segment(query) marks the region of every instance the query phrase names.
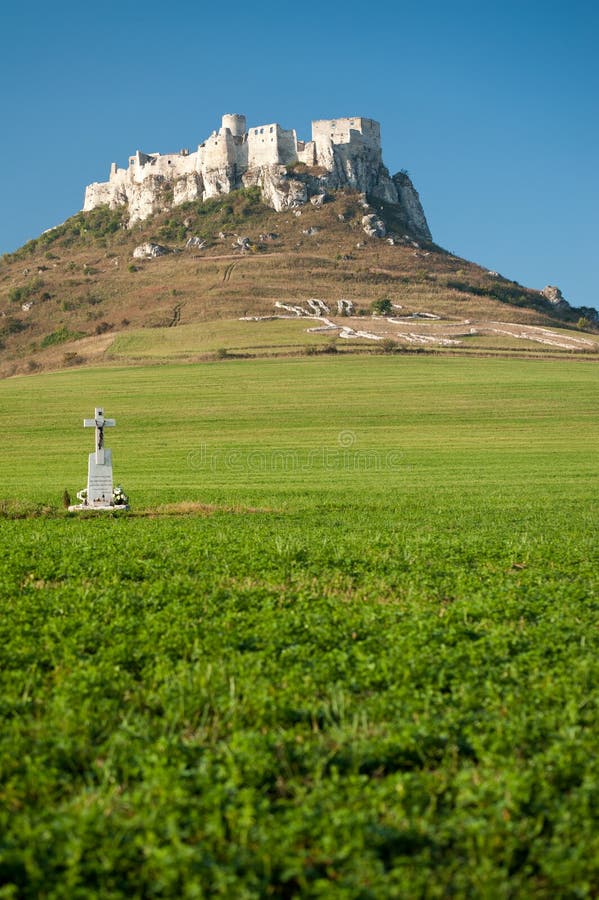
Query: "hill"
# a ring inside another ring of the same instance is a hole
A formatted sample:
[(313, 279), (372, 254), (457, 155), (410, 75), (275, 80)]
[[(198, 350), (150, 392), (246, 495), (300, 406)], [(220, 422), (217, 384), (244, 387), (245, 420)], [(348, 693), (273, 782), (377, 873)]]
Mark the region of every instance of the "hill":
[[(540, 293), (458, 257), (407, 232), (396, 205), (340, 189), (319, 206), (308, 203), (300, 210), (275, 211), (263, 203), (259, 188), (237, 189), (224, 197), (187, 203), (127, 227), (125, 208), (100, 207), (76, 215), (0, 260), (0, 374), (6, 375), (79, 364), (166, 357), (207, 358), (225, 350), (234, 355), (261, 355), (329, 350), (433, 349), (445, 352), (538, 352), (598, 354), (598, 338), (578, 327), (593, 329), (594, 311), (551, 302)], [(160, 248), (157, 258), (134, 258), (135, 249), (152, 244)], [(277, 322), (249, 320), (282, 316)], [(375, 237), (377, 221), (385, 225)], [(322, 300), (320, 309), (307, 301)], [(371, 315), (377, 300), (379, 315)]]

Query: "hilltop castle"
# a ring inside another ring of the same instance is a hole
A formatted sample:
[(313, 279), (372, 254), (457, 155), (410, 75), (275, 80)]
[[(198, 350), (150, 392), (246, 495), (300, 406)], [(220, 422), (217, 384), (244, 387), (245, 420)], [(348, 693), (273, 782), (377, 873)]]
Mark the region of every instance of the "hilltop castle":
[(173, 154), (145, 153), (138, 150), (125, 169), (112, 164), (108, 182), (90, 184), (85, 191), (84, 212), (107, 203), (111, 208), (128, 205), (130, 225), (166, 208), (190, 201), (218, 196), (244, 186), (259, 185), (265, 202), (278, 211), (299, 206), (308, 201), (309, 197), (340, 188), (352, 189), (399, 206), (407, 228), (416, 236), (430, 241), (431, 236), (418, 196), (408, 176), (403, 172), (391, 177), (383, 163), (379, 123), (367, 118), (357, 117), (313, 121), (311, 141), (298, 140), (295, 130), (286, 130), (276, 123), (247, 128), (246, 116), (238, 114), (223, 115), (221, 129), (214, 131), (193, 153), (185, 149)]

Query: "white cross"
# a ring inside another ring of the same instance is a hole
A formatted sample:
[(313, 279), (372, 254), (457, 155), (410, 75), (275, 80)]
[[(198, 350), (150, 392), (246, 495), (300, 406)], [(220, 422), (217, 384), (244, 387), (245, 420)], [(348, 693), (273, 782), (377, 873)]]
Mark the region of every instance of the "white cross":
[(84, 419), (83, 423), (84, 427), (96, 427), (95, 440), (96, 464), (104, 464), (104, 427), (112, 427), (116, 425), (116, 419), (105, 419), (103, 413), (103, 408), (95, 408), (95, 419)]

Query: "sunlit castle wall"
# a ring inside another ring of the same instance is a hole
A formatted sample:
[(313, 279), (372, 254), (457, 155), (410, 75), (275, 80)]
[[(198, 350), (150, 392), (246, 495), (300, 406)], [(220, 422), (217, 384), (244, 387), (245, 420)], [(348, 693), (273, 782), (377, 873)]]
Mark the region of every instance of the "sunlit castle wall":
[(209, 138), (202, 144), (198, 146), (198, 171), (224, 168), (235, 165), (236, 155), (235, 140), (229, 128), (221, 128), (219, 132), (213, 132)]
[(195, 154), (190, 154), (185, 150), (178, 153), (168, 154), (145, 154), (138, 151), (135, 156), (132, 168), (134, 180), (139, 182), (152, 175), (161, 175), (168, 180), (175, 177), (179, 177), (194, 171), (196, 164)]
[(316, 145), (330, 142), (334, 144), (353, 144), (365, 147), (381, 156), (381, 140), (379, 123), (370, 119), (357, 117), (328, 120), (316, 120), (312, 122), (312, 138)]
[(297, 141), (295, 131), (282, 129), (277, 123), (253, 127), (248, 131), (248, 164), (249, 168), (264, 165), (285, 165), (297, 161)]

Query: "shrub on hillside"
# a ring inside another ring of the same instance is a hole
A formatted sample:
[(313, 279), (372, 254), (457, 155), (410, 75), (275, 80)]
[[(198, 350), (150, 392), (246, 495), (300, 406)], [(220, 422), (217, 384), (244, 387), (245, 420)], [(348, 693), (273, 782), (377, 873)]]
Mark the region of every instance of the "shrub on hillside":
[(79, 332), (71, 331), (64, 326), (47, 335), (42, 340), (40, 346), (43, 349), (69, 341), (77, 339), (84, 336), (84, 332)]
[(29, 324), (20, 319), (10, 316), (3, 319), (0, 328), (0, 338), (19, 333), (25, 330), (29, 327)]
[(379, 315), (384, 316), (391, 315), (392, 311), (392, 304), (390, 298), (381, 298), (372, 302), (371, 307), (371, 312), (375, 315)]

